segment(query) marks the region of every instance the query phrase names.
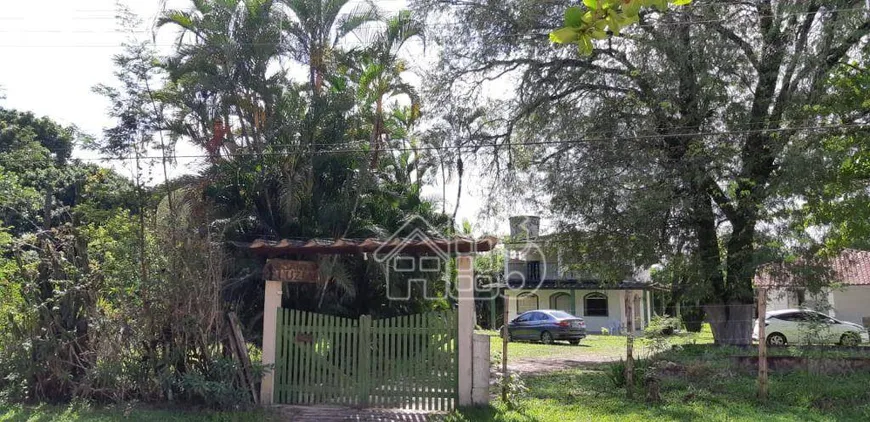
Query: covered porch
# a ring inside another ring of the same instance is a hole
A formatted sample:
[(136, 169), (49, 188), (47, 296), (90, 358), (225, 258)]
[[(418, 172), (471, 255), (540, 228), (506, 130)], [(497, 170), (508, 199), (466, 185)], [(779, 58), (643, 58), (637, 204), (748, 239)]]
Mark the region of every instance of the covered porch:
[(508, 315), (509, 321), (525, 311), (540, 309), (558, 309), (583, 318), (589, 331), (593, 333), (601, 333), (604, 329), (613, 334), (622, 333), (628, 325), (627, 303), (631, 303), (632, 316), (637, 330), (643, 330), (649, 323), (653, 316), (653, 293), (662, 289), (650, 283), (627, 281), (615, 284), (605, 284), (594, 281), (568, 280), (546, 280), (539, 283), (523, 284), (519, 282), (508, 282), (504, 291), (507, 297)]

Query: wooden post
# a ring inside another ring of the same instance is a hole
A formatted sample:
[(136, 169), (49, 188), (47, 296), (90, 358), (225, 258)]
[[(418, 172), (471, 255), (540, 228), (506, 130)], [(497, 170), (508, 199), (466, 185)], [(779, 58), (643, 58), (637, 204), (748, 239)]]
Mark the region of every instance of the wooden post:
[(626, 330), (627, 330), (626, 347), (626, 363), (625, 368), (626, 388), (627, 396), (632, 399), (633, 395), (634, 383), (634, 364), (633, 351), (634, 327), (633, 294), (625, 294), (625, 303), (627, 319)]
[(231, 350), (235, 356), (237, 361), (240, 365), (242, 384), (251, 391), (254, 404), (260, 404), (260, 396), (258, 395), (256, 386), (257, 382), (252, 376), (252, 365), (248, 353), (247, 346), (242, 333), (240, 321), (234, 312), (229, 312), (227, 315), (229, 323), (229, 341)]
[[(278, 309), (281, 305), (283, 283), (279, 281), (273, 281), (267, 280), (265, 288), (263, 324), (262, 365), (274, 365), (276, 356), (276, 345), (277, 315)], [(271, 405), (273, 401), (274, 377), (274, 370), (265, 371), (261, 384), (260, 397), (260, 403), (264, 405)]]
[(492, 295), (492, 299), (490, 303), (490, 329), (494, 330), (497, 326), (496, 320), (497, 316), (497, 312), (498, 292), (498, 288), (489, 290), (491, 295)]
[(457, 340), (459, 380), (458, 385), (458, 405), (462, 407), (472, 405), (473, 351), (473, 333), (475, 325), (475, 313), (473, 255), (460, 255), (456, 257), (458, 273), (458, 336)]
[(766, 401), (768, 397), (768, 366), (767, 355), (766, 332), (765, 322), (766, 310), (767, 292), (766, 288), (758, 287), (758, 294), (757, 302), (758, 310), (758, 398), (762, 401)]
[(502, 375), (503, 373), (502, 382), (501, 395), (503, 404), (508, 402), (508, 386), (509, 382), (507, 365), (508, 359), (508, 352), (509, 336), (508, 332), (509, 304), (509, 300), (505, 290), (502, 290), (503, 302), (503, 315), (502, 338)]

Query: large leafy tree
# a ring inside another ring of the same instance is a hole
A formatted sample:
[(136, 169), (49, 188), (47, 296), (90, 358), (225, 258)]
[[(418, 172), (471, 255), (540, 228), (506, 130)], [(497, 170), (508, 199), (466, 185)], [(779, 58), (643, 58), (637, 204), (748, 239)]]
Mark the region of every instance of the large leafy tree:
[(640, 12), (638, 24), (595, 43), (591, 56), (547, 45), (547, 33), (561, 25), (562, 17), (549, 2), (470, 3), (447, 0), (421, 0), (415, 5), (432, 16), (447, 13), (452, 24), (437, 37), (444, 53), (434, 92), (442, 102), (464, 103), (487, 100), (480, 88), (489, 79), (507, 74), (515, 84), (513, 95), (496, 103), (487, 120), (489, 128), (476, 137), (479, 145), (495, 148), (494, 168), (529, 170), (550, 199), (550, 207), (561, 220), (565, 244), (587, 260), (587, 270), (612, 279), (628, 276), (634, 268), (678, 256), (691, 256), (692, 282), (701, 287), (716, 340), (721, 343), (750, 342), (753, 297), (752, 278), (759, 259), (763, 230), (776, 223), (776, 213), (788, 207), (805, 186), (788, 182), (783, 176), (802, 161), (799, 149), (818, 137), (819, 116), (806, 108), (825, 93), (829, 74), (863, 44), (870, 22), (850, 1), (808, 1), (697, 2), (665, 12)]
[[(294, 1), (278, 2), (243, 0), (215, 2), (195, 2), (189, 10), (167, 11), (159, 24), (181, 28), (178, 48), (161, 64), (168, 82), (154, 93), (155, 100), (165, 107), (165, 123), (162, 127), (172, 139), (190, 139), (211, 156), (199, 177), (189, 180), (183, 189), (186, 197), (208, 198), (213, 218), (226, 240), (247, 242), (259, 237), (274, 238), (351, 237), (388, 236), (413, 214), (423, 214), (435, 223), (444, 223), (420, 196), (424, 170), (420, 156), (413, 151), (415, 124), (421, 112), (415, 91), (401, 77), (407, 66), (399, 56), (402, 45), (412, 38), (421, 36), (420, 24), (406, 12), (379, 21), (381, 13), (369, 5), (352, 10), (346, 1)], [(336, 282), (321, 290), (299, 285), (287, 300), (300, 309), (331, 308), (336, 312), (351, 314), (389, 308), (382, 283), (375, 283), (373, 263), (357, 259), (325, 262), (323, 268), (332, 268)], [(229, 291), (232, 298), (253, 302), (243, 310), (256, 310), (261, 265), (238, 252)], [(286, 69), (300, 63), (309, 67), (309, 81), (296, 81)], [(373, 31), (354, 37), (362, 42), (354, 44), (341, 42), (349, 33), (365, 25)]]
[(831, 124), (840, 125), (841, 129), (826, 136), (821, 143), (808, 150), (806, 167), (812, 167), (814, 171), (802, 175), (816, 182), (807, 191), (804, 204), (798, 214), (800, 223), (795, 227), (798, 231), (813, 230), (823, 237), (826, 249), (833, 252), (845, 247), (870, 249), (870, 139), (867, 132), (868, 117), (870, 117), (870, 78), (865, 59), (841, 65), (831, 77), (830, 88), (814, 109), (825, 116)]

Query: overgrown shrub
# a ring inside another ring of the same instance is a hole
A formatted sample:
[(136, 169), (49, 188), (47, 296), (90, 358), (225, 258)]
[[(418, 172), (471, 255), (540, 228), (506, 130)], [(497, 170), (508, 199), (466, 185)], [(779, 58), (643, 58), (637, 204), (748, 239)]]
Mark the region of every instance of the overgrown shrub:
[[(624, 388), (627, 382), (626, 377), (626, 361), (622, 359), (620, 360), (609, 364), (607, 371), (608, 378), (615, 387), (620, 388)], [(634, 380), (639, 385), (645, 377), (647, 372), (650, 368), (650, 361), (643, 359), (638, 359), (634, 361)]]
[(681, 323), (679, 319), (667, 316), (654, 316), (644, 330), (645, 337), (650, 338), (665, 336), (670, 336), (676, 333), (681, 327)]
[(682, 321), (685, 326), (687, 331), (696, 333), (701, 331), (703, 324), (705, 315), (704, 310), (700, 307), (691, 307), (681, 311), (681, 317)]
[(0, 326), (0, 400), (60, 402), (80, 399), (104, 402), (183, 400), (220, 409), (240, 408), (252, 404), (251, 391), (243, 386), (223, 341), (228, 333), (222, 296), (224, 253), (198, 215), (189, 214), (172, 228), (153, 224), (142, 228), (127, 212), (121, 211), (99, 223), (81, 227), (62, 226), (9, 246), (15, 260), (0, 262), (11, 267), (0, 285), (0, 308), (8, 312)]

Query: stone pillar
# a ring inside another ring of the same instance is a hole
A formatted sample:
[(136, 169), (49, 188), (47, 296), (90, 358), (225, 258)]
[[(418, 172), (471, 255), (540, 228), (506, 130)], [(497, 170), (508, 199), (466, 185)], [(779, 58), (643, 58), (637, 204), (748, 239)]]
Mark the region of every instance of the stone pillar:
[(458, 337), (457, 341), (458, 351), (458, 389), (458, 406), (468, 406), (472, 404), (473, 366), (472, 360), (473, 354), (473, 334), (475, 323), (473, 255), (461, 255), (456, 257), (458, 272), (458, 284), (457, 288), (458, 298)]
[(489, 404), (490, 372), (490, 336), (485, 334), (474, 334), (473, 339), (473, 363), (472, 404), (476, 406)]
[[(263, 328), (262, 361), (263, 365), (274, 365), (275, 363), (277, 320), (277, 311), (281, 304), (283, 283), (278, 281), (266, 281), (264, 303)], [(261, 385), (260, 399), (261, 405), (269, 405), (273, 403), (274, 378), (274, 374), (272, 370), (264, 373)]]

